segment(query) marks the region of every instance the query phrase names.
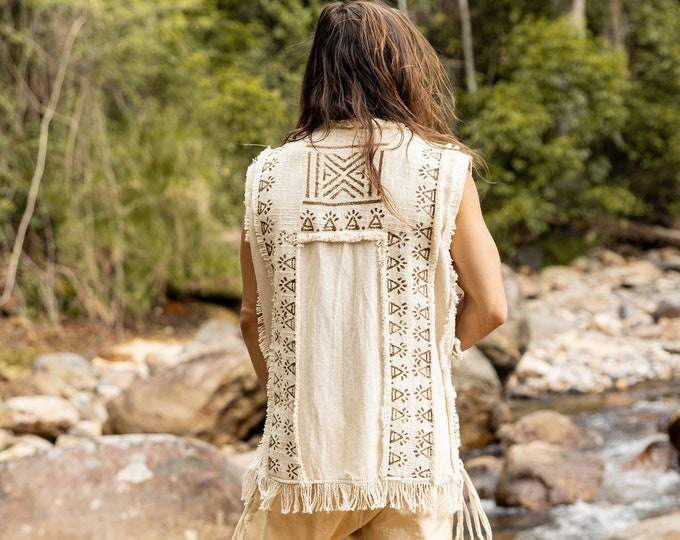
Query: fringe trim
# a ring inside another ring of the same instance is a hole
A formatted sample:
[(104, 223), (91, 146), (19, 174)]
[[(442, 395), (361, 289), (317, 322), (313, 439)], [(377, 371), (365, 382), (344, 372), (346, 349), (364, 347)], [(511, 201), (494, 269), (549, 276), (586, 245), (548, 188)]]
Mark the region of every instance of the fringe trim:
[(247, 503), (258, 492), (261, 510), (269, 510), (276, 497), (280, 497), (281, 514), (314, 512), (366, 510), (389, 507), (398, 509), (405, 508), (412, 512), (425, 511), (438, 508), (442, 503), (450, 514), (460, 512), (464, 504), (463, 494), (464, 478), (453, 478), (441, 484), (435, 484), (429, 481), (415, 481), (407, 479), (394, 479), (378, 481), (356, 482), (304, 483), (285, 483), (259, 474), (257, 470), (249, 469), (244, 477), (243, 484), (243, 498)]
[(467, 531), (472, 539), (486, 540), (492, 540), (492, 532), (490, 524), (475, 488), (461, 461), (459, 461), (464, 483), (469, 496), (469, 509), (467, 504), (462, 504), (460, 508), (456, 513), (456, 531), (455, 540), (464, 540), (464, 529)]
[[(408, 508), (410, 512), (433, 510), (444, 504), (447, 511), (455, 516), (455, 540), (464, 540), (466, 532), (471, 539), (484, 540), (492, 540), (492, 530), (478, 495), (461, 460), (458, 460), (460, 475), (440, 484), (407, 480), (389, 480), (359, 483), (315, 483), (307, 484), (279, 482), (275, 479), (261, 476), (256, 468), (249, 468), (243, 480), (243, 499), (247, 504), (257, 494), (260, 501), (259, 510), (269, 510), (275, 498), (280, 495), (281, 514), (332, 511), (347, 511), (375, 509), (388, 507), (395, 508)], [(469, 500), (466, 504), (463, 496), (464, 489), (468, 491)]]

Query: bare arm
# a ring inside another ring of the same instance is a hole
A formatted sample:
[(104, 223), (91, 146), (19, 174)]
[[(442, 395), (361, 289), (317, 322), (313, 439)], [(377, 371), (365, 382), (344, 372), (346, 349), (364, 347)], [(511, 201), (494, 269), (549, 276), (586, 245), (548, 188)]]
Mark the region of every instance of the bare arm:
[(451, 247), (451, 252), (459, 279), (458, 283), (465, 293), (462, 305), (459, 305), (456, 326), (456, 336), (460, 341), (462, 350), (468, 349), (504, 322), (507, 316), (507, 303), (501, 276), (500, 257), (496, 246), (483, 219), (477, 190), (471, 175), (467, 176), (456, 221), (456, 230)]
[(266, 391), (268, 376), (266, 363), (259, 346), (258, 326), (256, 305), (257, 299), (257, 285), (250, 247), (249, 243), (245, 239), (245, 234), (243, 230), (241, 238), (240, 255), (242, 282), (242, 301), (240, 313), (240, 325), (243, 337), (256, 373), (262, 387)]

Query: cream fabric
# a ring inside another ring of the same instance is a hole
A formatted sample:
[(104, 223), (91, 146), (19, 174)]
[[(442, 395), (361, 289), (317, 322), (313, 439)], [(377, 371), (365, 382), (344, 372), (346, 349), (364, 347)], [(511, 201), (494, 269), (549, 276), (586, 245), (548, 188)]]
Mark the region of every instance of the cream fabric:
[[(244, 480), (244, 500), (257, 496), (261, 509), (269, 509), (276, 498), (282, 513), (403, 508), (412, 511), (431, 511), (444, 504), (450, 513), (467, 514), (462, 492), (467, 479), (458, 456), (459, 434), (450, 369), (455, 347), (456, 278), (449, 251), (462, 190), (470, 165), (469, 157), (457, 149), (430, 145), (399, 124), (376, 121), (380, 145), (374, 161), (400, 215), (390, 213), (364, 175), (357, 131), (347, 126), (262, 152), (247, 171), (245, 236), (250, 242), (257, 280), (261, 347), (269, 372), (267, 420), (262, 442)], [(474, 493), (472, 518), (487, 522)]]
[(255, 497), (245, 510), (238, 523), (233, 536), (234, 540), (452, 540), (453, 516), (442, 506), (434, 512), (411, 512), (403, 509), (383, 508), (371, 510), (341, 511), (289, 514), (281, 514), (278, 498), (274, 500), (271, 509), (265, 510), (259, 509), (259, 500)]

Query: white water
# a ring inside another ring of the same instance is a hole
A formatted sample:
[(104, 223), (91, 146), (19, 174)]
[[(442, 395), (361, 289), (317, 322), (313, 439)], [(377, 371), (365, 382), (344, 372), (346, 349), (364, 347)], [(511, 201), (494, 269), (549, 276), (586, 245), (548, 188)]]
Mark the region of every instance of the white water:
[[(561, 411), (559, 399), (551, 400), (549, 407), (569, 415), (582, 427), (596, 431), (602, 436), (603, 442), (598, 451), (606, 465), (603, 482), (594, 500), (556, 508), (548, 512), (532, 512), (522, 509), (498, 508), (490, 501), (484, 501), (492, 522), (495, 540), (600, 540), (628, 528), (643, 519), (669, 513), (680, 508), (680, 472), (671, 471), (624, 470), (623, 465), (641, 452), (652, 442), (668, 437), (657, 430), (680, 404), (680, 396), (673, 385), (665, 389), (648, 391), (633, 397), (641, 399), (630, 405), (583, 410)], [(567, 408), (578, 409), (578, 398), (568, 398)], [(586, 403), (584, 408), (591, 407)]]

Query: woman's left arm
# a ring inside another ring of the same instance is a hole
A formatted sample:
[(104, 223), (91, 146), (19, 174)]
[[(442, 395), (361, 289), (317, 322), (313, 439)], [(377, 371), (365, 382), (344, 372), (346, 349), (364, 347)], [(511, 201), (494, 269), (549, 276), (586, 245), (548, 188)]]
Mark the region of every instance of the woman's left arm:
[(252, 364), (262, 387), (266, 392), (268, 377), (266, 362), (259, 345), (258, 323), (256, 306), (257, 302), (257, 282), (251, 254), (250, 244), (245, 239), (245, 231), (242, 231), (240, 250), (240, 256), (242, 283), (242, 302), (240, 312), (240, 325), (243, 337), (249, 353)]

